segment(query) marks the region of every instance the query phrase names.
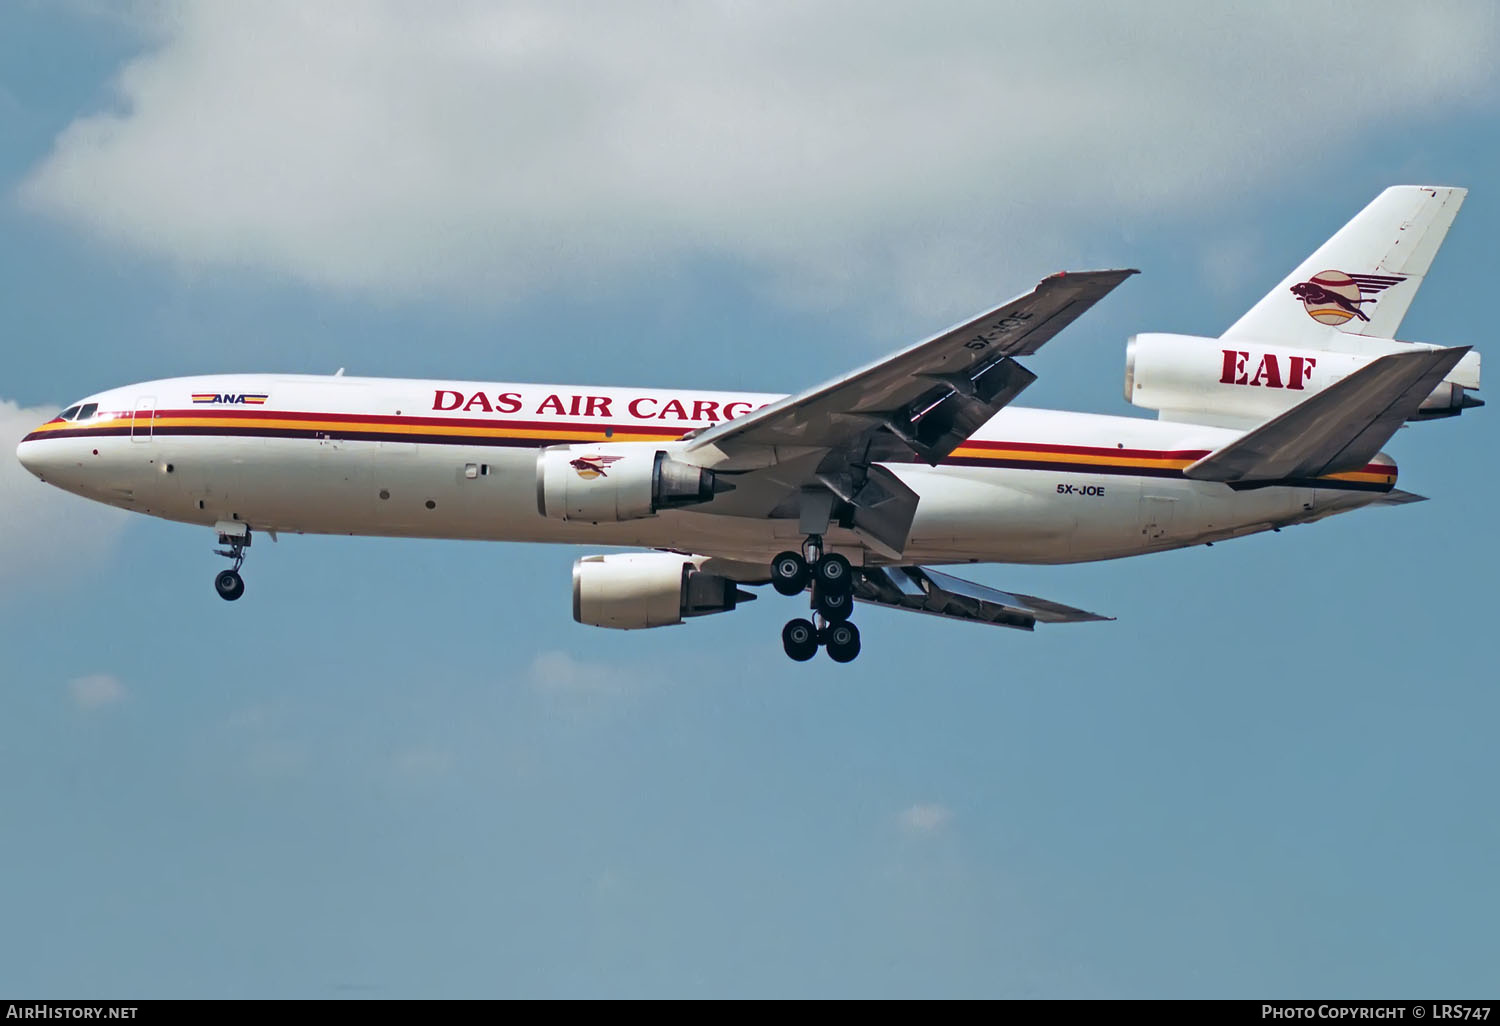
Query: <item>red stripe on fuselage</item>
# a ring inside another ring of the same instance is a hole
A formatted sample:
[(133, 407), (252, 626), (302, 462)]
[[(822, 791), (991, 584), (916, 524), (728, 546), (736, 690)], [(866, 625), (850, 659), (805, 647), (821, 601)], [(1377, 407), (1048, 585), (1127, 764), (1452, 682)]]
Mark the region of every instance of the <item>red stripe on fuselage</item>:
[(583, 431), (611, 429), (678, 437), (696, 428), (634, 422), (627, 423), (593, 421), (585, 423), (469, 417), (450, 417), (444, 418), (425, 416), (321, 413), (297, 411), (283, 411), (262, 407), (255, 409), (214, 409), (156, 410), (156, 419), (181, 418), (206, 419), (303, 420), (345, 423), (445, 427), (471, 427), (505, 429)]
[[(253, 423), (240, 427), (233, 422), (276, 420), (347, 424), (350, 435), (368, 439), (405, 440), (430, 444), (493, 445), (500, 442), (473, 435), (443, 435), (440, 429), (423, 433), (357, 432), (359, 426), (390, 426), (596, 433), (610, 431), (658, 435), (664, 440), (675, 440), (698, 428), (635, 423), (519, 420), (512, 419), (355, 414), (260, 409), (204, 409), (157, 410), (148, 430), (158, 434), (213, 435), (217, 429), (203, 425), (177, 426), (160, 422), (180, 418), (225, 421), (225, 434), (301, 437), (297, 429), (259, 428)], [(1167, 450), (972, 439), (962, 442), (963, 449), (1136, 459), (1196, 461), (1209, 453), (1209, 449)], [(1181, 470), (997, 459), (976, 460), (956, 455), (943, 463), (959, 465), (1012, 466), (1019, 468), (1120, 474), (1147, 470), (1178, 474)], [(22, 441), (131, 434), (133, 411), (119, 411), (112, 418), (100, 418), (92, 426), (32, 431)], [(554, 444), (590, 444), (576, 439), (521, 438), (506, 440), (521, 447)], [(1392, 474), (1397, 469), (1391, 464), (1369, 463), (1357, 473)], [(307, 428), (306, 435), (320, 434), (315, 428)], [(599, 443), (612, 441), (601, 437)]]

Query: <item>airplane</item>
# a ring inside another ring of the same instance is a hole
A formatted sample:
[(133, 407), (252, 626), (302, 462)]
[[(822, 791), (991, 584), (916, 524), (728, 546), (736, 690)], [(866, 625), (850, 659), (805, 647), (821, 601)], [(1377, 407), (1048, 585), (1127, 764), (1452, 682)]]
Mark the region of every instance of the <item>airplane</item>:
[(655, 628), (734, 609), (767, 582), (782, 596), (806, 596), (810, 613), (788, 620), (781, 635), (786, 655), (805, 662), (822, 649), (837, 663), (853, 661), (862, 645), (851, 614), (855, 602), (1010, 628), (1113, 619), (1053, 601), (976, 584), (935, 568), (968, 563), (1056, 564), (1120, 558), (1254, 534), (1371, 506), (1421, 500), (1396, 488), (1397, 464), (1380, 449), (1403, 424), (1457, 415), (1478, 405), (1480, 355), (1467, 348), (1395, 340), (1396, 332), (1467, 192), (1459, 187), (1395, 186), (1383, 192), (1218, 338), (1142, 333), (1128, 339), (1124, 395), (1156, 419), (1022, 408), (1010, 404), (1036, 377), (1021, 364), (1136, 270), (1061, 271), (1014, 298), (884, 359), (794, 395), (312, 375), (223, 374), (150, 381), (88, 395), (24, 437), (16, 453), (40, 480), (87, 498), (149, 515), (213, 528), (232, 567), (216, 575), (217, 594), (236, 601), (246, 590), (240, 571), (254, 536), (296, 533), (580, 543), (639, 550), (581, 557), (572, 568), (573, 617), (582, 624), (621, 629)]

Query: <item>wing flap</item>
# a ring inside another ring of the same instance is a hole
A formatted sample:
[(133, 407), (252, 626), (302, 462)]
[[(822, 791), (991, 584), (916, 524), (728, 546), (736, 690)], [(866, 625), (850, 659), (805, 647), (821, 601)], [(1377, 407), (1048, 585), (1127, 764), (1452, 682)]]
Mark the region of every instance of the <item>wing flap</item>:
[(1037, 622), (1051, 623), (1104, 621), (1110, 618), (1032, 596), (1004, 592), (922, 567), (894, 566), (866, 569), (853, 595), (858, 601), (965, 621), (1032, 630)]
[(1228, 482), (1272, 481), (1307, 478), (1362, 469), (1469, 350), (1469, 346), (1391, 354), (1378, 359), (1189, 466), (1184, 472), (1189, 479)]

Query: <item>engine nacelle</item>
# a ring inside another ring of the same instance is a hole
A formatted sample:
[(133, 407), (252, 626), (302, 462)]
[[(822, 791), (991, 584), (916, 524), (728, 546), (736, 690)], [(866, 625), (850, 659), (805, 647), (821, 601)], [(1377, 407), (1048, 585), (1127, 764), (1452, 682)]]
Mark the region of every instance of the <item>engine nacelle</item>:
[[(1366, 351), (1358, 353), (1267, 345), (1239, 340), (1165, 334), (1139, 334), (1128, 339), (1124, 395), (1133, 405), (1158, 411), (1167, 419), (1256, 423), (1272, 418), (1387, 353), (1405, 351), (1422, 344), (1370, 339), (1360, 341)], [(1479, 386), (1479, 354), (1470, 351), (1424, 403), (1414, 420), (1454, 415), (1480, 403), (1465, 391)]]
[(564, 446), (540, 450), (537, 462), (537, 503), (540, 514), (553, 519), (616, 522), (649, 517), (664, 509), (698, 504), (711, 500), (715, 494), (731, 486), (717, 480), (713, 471), (672, 459), (667, 452), (643, 445), (629, 444), (598, 447)]
[(738, 602), (753, 599), (755, 595), (740, 590), (730, 579), (699, 570), (699, 559), (670, 553), (654, 552), (586, 556), (576, 561), (573, 570), (573, 619), (588, 625), (619, 629), (639, 629), (680, 624), (686, 618), (733, 610)]

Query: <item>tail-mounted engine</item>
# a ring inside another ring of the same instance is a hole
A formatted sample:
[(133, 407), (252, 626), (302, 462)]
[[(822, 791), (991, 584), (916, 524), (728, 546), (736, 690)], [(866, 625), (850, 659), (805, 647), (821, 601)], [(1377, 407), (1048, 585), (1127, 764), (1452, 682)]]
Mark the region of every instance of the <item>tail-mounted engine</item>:
[(717, 493), (731, 489), (733, 485), (718, 479), (713, 471), (673, 459), (666, 452), (643, 445), (627, 444), (598, 447), (562, 446), (540, 450), (537, 462), (537, 502), (539, 512), (545, 517), (564, 520), (582, 520), (595, 523), (623, 521), (651, 517), (661, 510), (696, 505), (710, 501)]
[[(1382, 356), (1421, 345), (1381, 339), (1357, 339), (1361, 352), (1350, 352), (1268, 345), (1237, 339), (1221, 339), (1165, 334), (1139, 334), (1128, 341), (1124, 395), (1133, 405), (1158, 411), (1164, 419), (1225, 424), (1259, 423), (1275, 416)], [(1478, 352), (1469, 352), (1410, 419), (1420, 420), (1451, 416), (1484, 403), (1467, 393), (1479, 387), (1480, 361)]]
[(573, 572), (573, 613), (575, 621), (594, 626), (622, 629), (638, 629), (679, 624), (686, 618), (733, 610), (739, 602), (755, 599), (755, 594), (738, 589), (731, 579), (699, 570), (702, 558), (660, 552), (591, 555), (575, 561)]

